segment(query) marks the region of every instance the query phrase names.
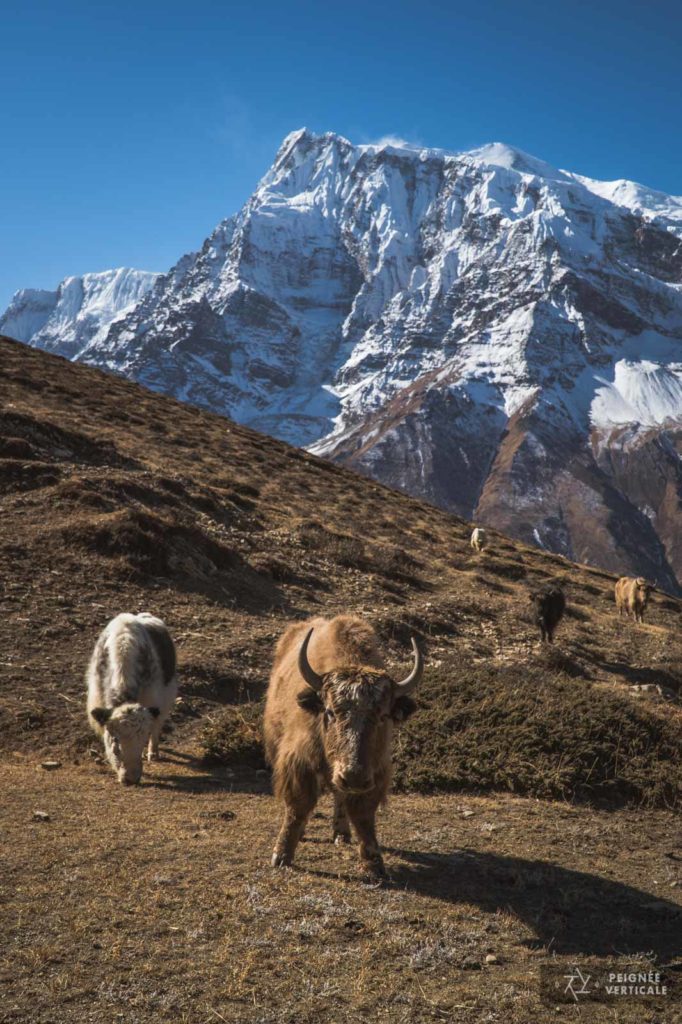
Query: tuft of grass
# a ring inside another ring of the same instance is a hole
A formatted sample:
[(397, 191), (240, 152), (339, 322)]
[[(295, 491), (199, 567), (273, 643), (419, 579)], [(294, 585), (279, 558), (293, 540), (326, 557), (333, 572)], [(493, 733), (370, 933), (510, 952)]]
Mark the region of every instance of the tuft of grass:
[(403, 548), (383, 544), (371, 546), (369, 561), (372, 570), (391, 580), (408, 583), (417, 583), (419, 579), (417, 572), (421, 564)]
[(525, 578), (528, 574), (527, 569), (516, 560), (508, 559), (505, 560), (488, 557), (484, 567), (485, 571), (512, 581), (517, 581)]
[(229, 706), (207, 723), (202, 734), (202, 744), (204, 752), (204, 759), (209, 763), (258, 770), (266, 767), (263, 745), (262, 726), (263, 704), (258, 702)]
[(559, 798), (610, 806), (636, 805), (678, 807), (682, 802), (682, 770), (679, 759), (682, 731), (679, 721), (667, 719), (631, 699), (595, 689), (585, 680), (571, 679), (556, 666), (555, 672), (527, 666), (494, 667), (487, 665), (466, 666), (450, 662), (430, 671), (419, 699), (420, 708), (401, 730), (396, 747), (396, 787), (407, 791), (502, 790), (544, 798)]
[(301, 524), (297, 531), (297, 538), (302, 547), (309, 551), (314, 552), (335, 562), (342, 567), (366, 570), (369, 565), (364, 543), (357, 537), (349, 534), (343, 534), (330, 530), (314, 520)]

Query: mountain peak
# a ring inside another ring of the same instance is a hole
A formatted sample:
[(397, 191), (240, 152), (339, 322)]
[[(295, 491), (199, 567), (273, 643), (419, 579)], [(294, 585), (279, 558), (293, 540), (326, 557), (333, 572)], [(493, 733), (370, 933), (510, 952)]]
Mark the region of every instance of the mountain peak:
[(506, 169), (550, 179), (563, 179), (568, 178), (566, 174), (548, 163), (533, 156), (514, 146), (501, 142), (493, 142), (469, 151), (461, 155), (487, 165)]
[(107, 333), (111, 324), (132, 310), (154, 285), (161, 274), (124, 267), (119, 268), (65, 277), (54, 290), (24, 289), (15, 294), (8, 308), (0, 318), (0, 331), (19, 340), (71, 358), (79, 358), (91, 342)]
[(224, 221), (196, 252), (187, 254), (162, 279), (122, 270), (72, 279), (54, 293), (27, 296), (0, 321), (5, 331), (43, 348), (94, 363), (356, 468), (388, 484), (581, 561), (650, 577), (671, 588), (682, 571), (678, 502), (665, 496), (682, 494), (682, 444), (670, 427), (682, 424), (682, 368), (675, 325), (682, 322), (682, 209), (676, 201), (624, 183), (601, 184), (558, 169), (506, 143), (495, 142), (458, 155), (391, 137), (356, 146), (340, 135), (299, 128), (285, 137), (271, 169), (236, 218)]

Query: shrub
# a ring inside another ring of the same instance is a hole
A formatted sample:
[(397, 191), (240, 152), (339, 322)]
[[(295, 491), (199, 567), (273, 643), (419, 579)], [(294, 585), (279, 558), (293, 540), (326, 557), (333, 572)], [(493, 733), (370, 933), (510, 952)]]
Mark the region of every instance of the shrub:
[(263, 706), (261, 701), (227, 707), (207, 724), (202, 735), (202, 742), (205, 760), (209, 763), (217, 763), (234, 767), (257, 769), (266, 768), (263, 748), (262, 725)]
[(308, 550), (314, 551), (344, 567), (359, 569), (368, 569), (368, 563), (363, 542), (355, 536), (336, 533), (327, 529), (315, 521), (311, 521), (303, 524), (298, 528), (297, 537), (300, 544)]
[(463, 666), (453, 661), (428, 673), (418, 702), (421, 707), (400, 731), (396, 751), (396, 787), (421, 792), (468, 789), (505, 790), (546, 798), (565, 798), (611, 805), (633, 804), (679, 806), (682, 778), (679, 756), (682, 728), (651, 709), (582, 681), (528, 666)]

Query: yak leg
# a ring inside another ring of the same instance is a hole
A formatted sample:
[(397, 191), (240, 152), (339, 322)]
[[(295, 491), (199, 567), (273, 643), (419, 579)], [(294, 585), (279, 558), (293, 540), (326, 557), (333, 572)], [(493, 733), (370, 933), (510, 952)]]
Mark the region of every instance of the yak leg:
[(343, 843), (350, 843), (351, 839), (351, 834), (345, 798), (335, 791), (333, 797), (334, 802), (333, 817), (333, 839), (336, 844)]
[(147, 760), (150, 762), (159, 759), (159, 744), (160, 736), (165, 722), (160, 716), (154, 720), (151, 731), (147, 753)]
[(387, 874), (377, 840), (375, 820), (377, 805), (376, 801), (349, 797), (346, 802), (348, 815), (359, 840), (359, 846), (360, 858), (364, 868), (371, 874), (378, 878), (386, 878)]
[(271, 862), (273, 867), (289, 866), (293, 861), (296, 849), (305, 829), (308, 818), (318, 800), (318, 790), (316, 777), (313, 773), (296, 777), (281, 795), (285, 803), (285, 810), (283, 820), (273, 853)]

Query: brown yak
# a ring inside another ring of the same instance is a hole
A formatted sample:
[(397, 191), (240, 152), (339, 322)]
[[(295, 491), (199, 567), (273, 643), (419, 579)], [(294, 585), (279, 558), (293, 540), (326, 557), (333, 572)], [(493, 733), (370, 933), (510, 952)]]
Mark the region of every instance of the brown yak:
[(386, 800), (391, 780), (391, 748), (394, 723), (406, 719), (417, 707), (409, 695), (423, 675), (423, 658), (412, 637), (415, 662), (411, 673), (401, 682), (394, 681), (387, 673), (374, 630), (364, 621), (348, 615), (331, 619), (317, 618), (289, 626), (277, 645), (265, 706), (264, 727), (266, 753), (273, 770), (274, 794), (285, 803), (285, 813), (272, 858), (273, 867), (290, 866), (307, 821), (322, 791), (331, 788), (334, 800), (333, 835), (335, 842), (350, 842), (350, 824), (357, 835), (361, 861), (368, 872), (380, 878), (386, 875), (375, 832), (375, 817), (378, 806)]
[(650, 592), (655, 591), (655, 586), (649, 583), (642, 577), (637, 578), (621, 577), (615, 585), (615, 601), (620, 617), (624, 614), (641, 624), (644, 619), (644, 612), (647, 606)]

